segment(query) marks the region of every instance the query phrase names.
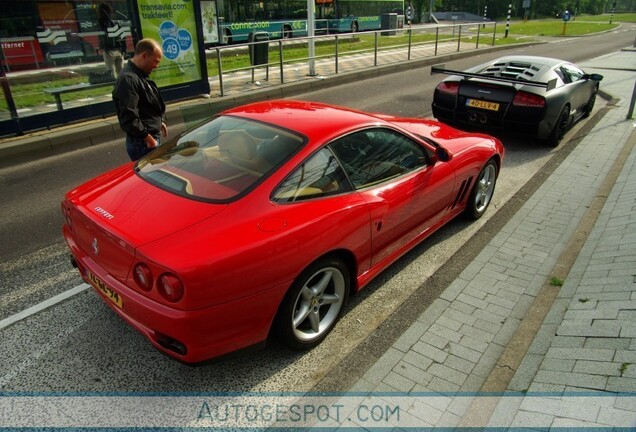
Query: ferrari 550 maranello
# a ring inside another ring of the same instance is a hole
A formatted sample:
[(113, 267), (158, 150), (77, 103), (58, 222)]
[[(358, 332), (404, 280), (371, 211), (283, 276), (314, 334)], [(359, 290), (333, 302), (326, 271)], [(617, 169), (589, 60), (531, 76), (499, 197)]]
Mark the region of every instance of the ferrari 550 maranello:
[(61, 206), (66, 220), (62, 230), (80, 274), (115, 312), (144, 335), (159, 350), (189, 364), (265, 342), (272, 335), (294, 350), (312, 347), (322, 341), (336, 323), (349, 296), (364, 287), (375, 276), (427, 236), (461, 213), (479, 219), (490, 203), (505, 152), (500, 141), (487, 135), (462, 132), (433, 120), (391, 117), (301, 101), (272, 101), (235, 108), (171, 140), (137, 162), (114, 169), (68, 192)]
[(467, 129), (509, 132), (538, 138), (556, 147), (567, 130), (578, 119), (589, 116), (594, 106), (602, 75), (585, 73), (580, 67), (566, 61), (550, 58), (530, 56), (507, 56), (474, 67), (462, 72), (447, 70), (441, 65), (432, 68), (432, 73), (444, 73), (452, 75), (440, 83), (435, 90), (432, 106), (433, 114), (438, 120)]

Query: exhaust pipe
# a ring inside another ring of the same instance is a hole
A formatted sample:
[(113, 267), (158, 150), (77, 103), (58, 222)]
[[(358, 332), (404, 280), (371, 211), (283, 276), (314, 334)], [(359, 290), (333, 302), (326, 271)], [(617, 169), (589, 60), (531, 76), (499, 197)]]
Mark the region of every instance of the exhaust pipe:
[(472, 111), (469, 115), (468, 119), (473, 122), (477, 120), (477, 114), (473, 112)]
[(483, 124), (487, 123), (488, 119), (486, 115), (481, 115), (479, 119), (479, 121), (482, 125)]

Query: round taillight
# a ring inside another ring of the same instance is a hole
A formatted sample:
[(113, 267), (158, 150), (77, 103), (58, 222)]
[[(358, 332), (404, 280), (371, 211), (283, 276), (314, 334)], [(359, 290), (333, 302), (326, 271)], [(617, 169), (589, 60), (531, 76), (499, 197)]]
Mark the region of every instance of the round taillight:
[(142, 263), (137, 263), (133, 270), (133, 278), (135, 282), (141, 289), (145, 291), (149, 291), (152, 289), (153, 281), (152, 274), (150, 268), (146, 264)]
[(158, 291), (163, 298), (168, 301), (174, 303), (179, 301), (183, 297), (184, 293), (184, 289), (183, 285), (181, 281), (178, 277), (173, 274), (168, 273), (164, 273), (159, 277), (157, 285)]

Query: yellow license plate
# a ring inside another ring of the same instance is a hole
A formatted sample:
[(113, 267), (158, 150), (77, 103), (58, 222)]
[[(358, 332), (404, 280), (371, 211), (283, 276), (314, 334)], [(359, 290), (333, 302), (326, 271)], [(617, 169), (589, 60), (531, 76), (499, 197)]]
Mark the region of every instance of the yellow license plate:
[(120, 308), (123, 308), (123, 301), (121, 295), (109, 287), (102, 281), (97, 277), (89, 271), (87, 273), (88, 278), (91, 282), (94, 287), (106, 296), (106, 297)]
[(498, 111), (499, 109), (500, 104), (486, 101), (472, 99), (468, 99), (466, 104), (471, 107), (489, 110), (494, 111)]

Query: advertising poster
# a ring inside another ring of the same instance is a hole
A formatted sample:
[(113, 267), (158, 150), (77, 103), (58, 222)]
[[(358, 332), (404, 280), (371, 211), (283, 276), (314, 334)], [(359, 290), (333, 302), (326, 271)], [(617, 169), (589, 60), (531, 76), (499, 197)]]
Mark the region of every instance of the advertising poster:
[(201, 1), (201, 10), (204, 44), (219, 43), (219, 38), (217, 18), (216, 1)]
[(138, 0), (138, 6), (143, 38), (152, 38), (159, 42), (163, 50), (163, 59), (159, 67), (153, 71), (151, 78), (161, 87), (197, 81), (201, 79), (197, 34), (195, 23), (195, 12), (192, 0)]

